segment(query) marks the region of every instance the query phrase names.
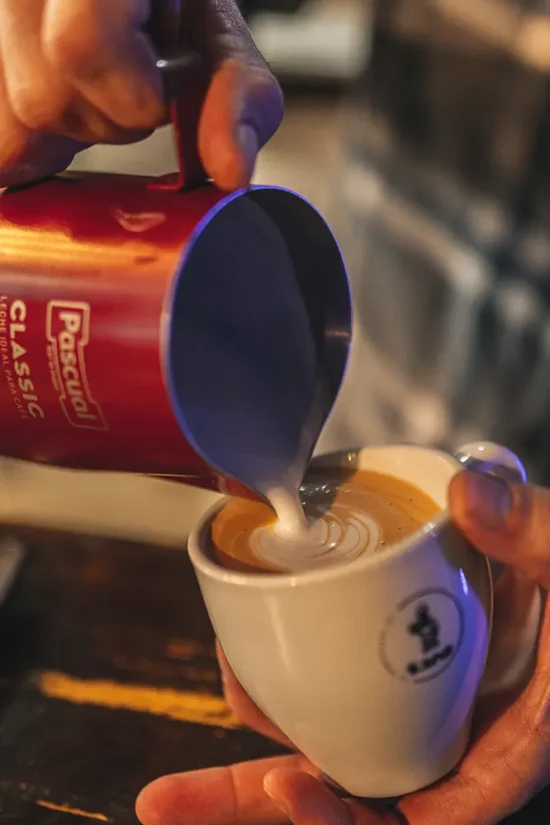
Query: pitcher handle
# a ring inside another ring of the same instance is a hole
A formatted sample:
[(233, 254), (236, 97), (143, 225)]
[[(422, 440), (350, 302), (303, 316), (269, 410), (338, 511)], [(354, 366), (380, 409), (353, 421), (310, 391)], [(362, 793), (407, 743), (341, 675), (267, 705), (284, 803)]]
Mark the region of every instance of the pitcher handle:
[(178, 166), (178, 173), (159, 178), (148, 185), (153, 190), (181, 192), (204, 184), (208, 179), (200, 158), (198, 143), (198, 131), (203, 105), (210, 84), (210, 74), (206, 61), (197, 53), (186, 48), (182, 43), (184, 24), (181, 0), (156, 0), (147, 28), (148, 33), (159, 55), (157, 67), (163, 78), (164, 90), (174, 136)]

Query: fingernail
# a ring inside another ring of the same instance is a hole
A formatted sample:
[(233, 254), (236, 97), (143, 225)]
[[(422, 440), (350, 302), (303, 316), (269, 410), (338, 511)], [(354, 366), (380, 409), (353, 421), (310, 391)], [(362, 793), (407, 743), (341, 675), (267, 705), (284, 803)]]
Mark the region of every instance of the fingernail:
[(351, 825), (353, 819), (351, 809), (320, 781), (309, 774), (292, 770), (277, 770), (269, 772), (264, 779), (264, 789), (266, 793), (291, 822), (316, 823), (330, 823), (330, 825)]
[(249, 182), (253, 176), (260, 147), (260, 143), (256, 129), (249, 122), (244, 122), (239, 125), (237, 135), (237, 140), (240, 151), (242, 155), (244, 170)]
[(276, 781), (269, 772), (264, 779), (263, 786), (265, 792), (279, 809), (283, 812), (288, 819), (292, 820), (292, 813), (291, 806), (287, 798), (278, 794), (276, 790)]
[(470, 519), (486, 530), (496, 530), (503, 527), (512, 509), (513, 503), (513, 496), (509, 485), (503, 480), (490, 475), (473, 472), (469, 472), (464, 474), (464, 483), (463, 490), (465, 511)]

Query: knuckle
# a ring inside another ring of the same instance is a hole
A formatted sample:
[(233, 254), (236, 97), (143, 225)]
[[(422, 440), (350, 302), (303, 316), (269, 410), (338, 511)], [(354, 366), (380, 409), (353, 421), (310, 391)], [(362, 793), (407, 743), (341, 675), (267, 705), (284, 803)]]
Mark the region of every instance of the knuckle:
[(24, 162), (17, 160), (12, 157), (5, 158), (0, 151), (0, 189), (25, 185), (37, 178), (37, 171), (36, 167)]
[(84, 21), (72, 21), (70, 25), (59, 25), (46, 33), (43, 44), (44, 52), (53, 65), (69, 76), (83, 76), (94, 75), (98, 70), (98, 66), (101, 62), (101, 56), (104, 46), (101, 29), (93, 19)]
[(116, 115), (113, 119), (118, 127), (128, 132), (148, 132), (166, 122), (166, 108), (163, 101), (151, 95), (147, 101), (139, 105), (131, 105), (121, 106)]
[(477, 802), (476, 807), (481, 810), (487, 809), (492, 803), (492, 796), (490, 788), (487, 781), (487, 775), (485, 772), (479, 775), (470, 774), (462, 776), (463, 791)]
[(538, 742), (550, 753), (550, 684), (548, 680), (548, 672), (544, 669), (538, 669), (518, 707), (519, 720), (518, 727), (524, 730), (527, 736), (533, 740)]
[(27, 184), (51, 174), (56, 174), (69, 166), (75, 154), (74, 149), (66, 142), (47, 136), (36, 136), (16, 122), (12, 128), (0, 133), (0, 188), (19, 186)]
[(20, 181), (24, 157), (27, 147), (27, 143), (20, 134), (18, 130), (13, 130), (8, 128), (0, 134), (0, 187), (5, 187), (14, 185)]
[(33, 83), (21, 88), (11, 97), (12, 109), (19, 122), (29, 129), (36, 131), (50, 131), (60, 124), (63, 119), (68, 107), (67, 95), (42, 88), (38, 84)]
[(549, 499), (545, 491), (519, 484), (514, 491), (514, 513), (509, 526), (511, 535), (521, 552), (521, 557), (525, 560), (524, 567), (526, 573), (533, 579), (537, 581), (543, 580), (547, 577), (550, 567), (550, 512)]

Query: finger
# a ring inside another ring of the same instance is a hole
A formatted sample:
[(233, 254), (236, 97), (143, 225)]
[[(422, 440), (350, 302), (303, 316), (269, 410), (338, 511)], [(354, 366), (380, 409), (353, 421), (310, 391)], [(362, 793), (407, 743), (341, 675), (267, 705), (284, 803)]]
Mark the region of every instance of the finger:
[(548, 783), (548, 767), (550, 762), (550, 609), (547, 605), (539, 645), (539, 656), (536, 672), (528, 687), (516, 702), (509, 707), (491, 727), (482, 733), (453, 775), (432, 788), (404, 799), (398, 806), (410, 825), (438, 825), (444, 821), (447, 825), (496, 825), (521, 808)]
[(76, 144), (70, 140), (35, 134), (28, 134), (19, 141), (15, 139), (15, 134), (7, 135), (6, 130), (0, 138), (0, 189), (18, 187), (40, 180), (63, 171), (69, 167), (77, 153), (87, 147)]
[(53, 122), (58, 122), (64, 115), (69, 105), (73, 92), (69, 84), (46, 62), (42, 52), (41, 31), (45, 0), (3, 0), (0, 18), (0, 38), (5, 75), (6, 91), (14, 113), (20, 122), (29, 129), (41, 130)]
[(22, 161), (27, 146), (29, 142), (29, 132), (16, 118), (11, 109), (6, 90), (2, 67), (0, 62), (0, 114), (2, 125), (0, 129), (0, 187), (12, 185), (14, 174), (14, 167)]
[(69, 140), (55, 138), (34, 133), (22, 125), (13, 113), (7, 95), (0, 60), (0, 188), (19, 186), (61, 171), (69, 166), (77, 152), (86, 147)]
[[(201, 4), (200, 18), (195, 37), (200, 43), (203, 39), (203, 52), (209, 55), (213, 71), (213, 77), (204, 107), (199, 130), (199, 148), (204, 165), (219, 187), (228, 191), (247, 186), (252, 178), (258, 152), (269, 141), (280, 125), (283, 113), (283, 96), (279, 85), (266, 63), (257, 50), (234, 0), (209, 0)], [(207, 33), (201, 38), (200, 28)]]
[[(0, 36), (5, 74), (6, 93), (12, 110), (19, 122), (30, 131), (62, 136), (84, 143), (96, 141), (120, 142), (120, 129), (93, 106), (85, 101), (79, 94), (46, 59), (43, 53), (41, 32), (45, 0), (5, 0), (0, 17)], [(124, 137), (127, 141), (130, 137), (125, 133)]]
[(206, 169), (220, 188), (229, 191), (248, 186), (253, 177), (258, 153), (276, 131), (282, 118), (283, 107), (282, 98), (268, 70), (252, 66), (241, 60), (226, 60), (213, 77), (204, 108), (199, 131), (199, 150)]
[(142, 30), (148, 20), (149, 2), (143, 0), (81, 0), (77, 4), (73, 0), (48, 0), (42, 28), (42, 42), (44, 53), (52, 66), (91, 104), (118, 127), (134, 132), (148, 131), (161, 124), (166, 116), (162, 79), (156, 67), (156, 56)]
[(550, 490), (519, 484), (511, 484), (491, 476), (465, 471), (456, 476), (451, 483), (449, 495), (451, 511), (456, 523), (476, 548), (494, 559), (519, 567), (529, 578), (550, 589)]
[(311, 775), (292, 768), (279, 767), (267, 774), (264, 781), (264, 787), (267, 794), (294, 825), (390, 825), (397, 824), (395, 817), (389, 812), (379, 811), (365, 805), (354, 804), (338, 799), (328, 787), (319, 780)]
[(136, 813), (142, 825), (236, 825), (279, 825), (287, 820), (279, 807), (273, 803), (264, 790), (264, 779), (269, 772), (280, 766), (287, 766), (301, 771), (314, 772), (313, 767), (301, 756), (289, 756), (191, 772), (164, 777), (152, 783), (141, 792), (136, 803)]
[(537, 653), (536, 675), (537, 681), (547, 684), (550, 689), (550, 600), (547, 599), (545, 606), (540, 630)]
[(227, 703), (238, 720), (246, 726), (267, 737), (288, 747), (293, 748), (292, 744), (282, 733), (259, 709), (244, 690), (234, 674), (221, 647), (217, 642), (217, 654), (221, 672), (225, 698)]

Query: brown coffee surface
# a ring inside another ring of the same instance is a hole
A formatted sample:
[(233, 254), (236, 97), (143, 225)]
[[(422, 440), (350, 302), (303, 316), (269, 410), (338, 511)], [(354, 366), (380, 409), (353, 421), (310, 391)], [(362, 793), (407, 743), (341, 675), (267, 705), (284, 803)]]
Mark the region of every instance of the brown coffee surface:
[[(426, 493), (405, 481), (380, 473), (363, 470), (349, 471), (317, 469), (308, 474), (299, 495), (305, 512), (309, 520), (320, 519), (352, 529), (358, 513), (371, 518), (378, 528), (375, 552), (379, 552), (396, 542), (410, 535), (433, 519), (441, 509)], [(282, 573), (289, 571), (283, 566), (279, 566), (258, 557), (254, 550), (253, 534), (260, 528), (274, 529), (276, 522), (275, 514), (269, 505), (259, 501), (233, 499), (216, 515), (211, 528), (212, 553), (215, 560), (225, 568), (240, 571)], [(365, 547), (359, 548), (359, 553), (364, 551), (373, 552), (373, 547), (365, 540)], [(335, 553), (335, 563), (345, 563)], [(329, 549), (326, 553), (327, 557), (335, 550)]]

